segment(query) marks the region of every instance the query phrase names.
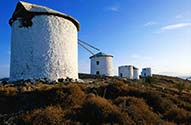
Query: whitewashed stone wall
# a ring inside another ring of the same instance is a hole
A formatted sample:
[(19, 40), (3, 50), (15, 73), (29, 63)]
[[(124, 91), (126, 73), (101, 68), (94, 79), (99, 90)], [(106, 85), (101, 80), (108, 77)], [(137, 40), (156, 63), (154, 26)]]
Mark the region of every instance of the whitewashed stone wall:
[[(92, 57), (91, 60), (91, 72), (90, 70), (91, 74), (97, 75), (96, 74), (96, 72), (99, 71), (100, 75), (110, 76), (114, 76), (113, 65), (112, 60), (113, 58), (109, 56), (107, 57), (104, 56), (100, 57)], [(99, 61), (99, 65), (97, 65), (97, 63), (95, 62)]]
[(70, 21), (61, 17), (55, 16), (50, 16), (42, 15), (40, 16), (36, 16), (32, 18), (32, 26), (27, 28), (28, 27), (22, 27), (21, 21), (17, 20), (13, 22), (12, 27), (11, 50), (11, 58), (10, 77), (10, 81), (15, 81), (23, 79), (23, 80), (32, 79), (46, 78), (50, 80), (56, 80), (59, 78), (63, 78), (70, 77), (68, 78), (78, 79), (78, 74), (77, 39), (77, 29), (75, 25)]
[(133, 69), (133, 79), (134, 79), (138, 80), (139, 78), (139, 70), (137, 69)]
[(141, 73), (141, 77), (152, 77), (152, 73), (151, 68), (143, 68)]
[(118, 69), (118, 73), (119, 77), (131, 79), (133, 79), (133, 66), (120, 66)]

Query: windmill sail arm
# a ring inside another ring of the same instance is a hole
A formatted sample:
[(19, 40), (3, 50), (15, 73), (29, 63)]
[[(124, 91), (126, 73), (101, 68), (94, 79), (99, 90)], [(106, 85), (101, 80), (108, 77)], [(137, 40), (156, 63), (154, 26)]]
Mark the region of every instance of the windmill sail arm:
[(94, 53), (82, 44), (79, 42), (77, 43), (83, 48), (89, 52), (93, 55), (94, 55)]
[(100, 49), (98, 49), (98, 48), (91, 45), (86, 42), (79, 39), (78, 38), (78, 43), (86, 45), (98, 51), (100, 51)]

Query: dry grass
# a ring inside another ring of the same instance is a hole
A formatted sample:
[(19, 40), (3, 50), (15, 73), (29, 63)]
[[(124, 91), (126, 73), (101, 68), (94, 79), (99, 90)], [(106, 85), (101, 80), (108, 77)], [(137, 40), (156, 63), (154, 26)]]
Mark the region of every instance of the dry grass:
[[(183, 92), (189, 87), (191, 82), (175, 78), (159, 76), (151, 78), (149, 83), (143, 81), (123, 80), (112, 78), (98, 78), (93, 81), (96, 85), (92, 84), (69, 83), (65, 84), (61, 83), (49, 84), (45, 84), (40, 81), (35, 84), (28, 82), (21, 82), (14, 84), (9, 84), (0, 86), (0, 124), (4, 125), (6, 121), (12, 124), (45, 124), (49, 125), (56, 124), (71, 124), (75, 125), (86, 124), (127, 124), (165, 124), (169, 125), (178, 123), (179, 124), (187, 124), (191, 123), (191, 94)], [(183, 83), (186, 88), (183, 88), (182, 93), (178, 92), (176, 88), (175, 88), (178, 83)]]

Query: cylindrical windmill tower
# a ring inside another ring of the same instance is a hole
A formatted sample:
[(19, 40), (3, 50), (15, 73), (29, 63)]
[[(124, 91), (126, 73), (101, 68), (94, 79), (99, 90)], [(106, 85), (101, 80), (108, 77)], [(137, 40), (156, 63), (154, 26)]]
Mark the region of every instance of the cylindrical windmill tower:
[(141, 77), (152, 77), (152, 73), (151, 68), (143, 68), (141, 73)]
[(91, 61), (91, 74), (98, 75), (112, 76), (114, 75), (113, 70), (113, 66), (112, 61), (113, 57), (114, 56), (110, 55), (100, 52), (101, 53), (98, 53), (90, 57)]
[(23, 2), (19, 2), (17, 5), (12, 17), (9, 22), (11, 26), (12, 30), (11, 45), (11, 56), (10, 77), (10, 81), (47, 78), (49, 80), (56, 80), (60, 78), (67, 78), (78, 79), (78, 71), (77, 42), (78, 38), (79, 25), (78, 21), (70, 16), (53, 10), (45, 7)]
[(124, 66), (120, 66), (118, 69), (118, 73), (120, 77), (125, 78), (125, 77), (129, 79), (133, 79), (133, 66), (131, 65), (127, 65), (129, 66), (126, 65)]

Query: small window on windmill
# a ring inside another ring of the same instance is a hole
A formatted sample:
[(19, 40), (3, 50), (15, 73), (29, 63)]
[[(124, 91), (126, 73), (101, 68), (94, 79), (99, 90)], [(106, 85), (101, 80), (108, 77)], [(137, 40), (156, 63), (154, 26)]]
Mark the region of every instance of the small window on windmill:
[(98, 71), (96, 71), (96, 75), (100, 75), (100, 72)]
[(99, 61), (96, 61), (96, 65), (99, 65)]
[(123, 77), (123, 75), (124, 74), (120, 73), (120, 77)]

